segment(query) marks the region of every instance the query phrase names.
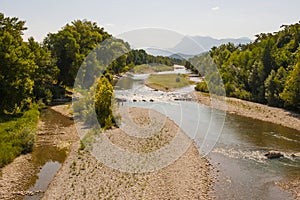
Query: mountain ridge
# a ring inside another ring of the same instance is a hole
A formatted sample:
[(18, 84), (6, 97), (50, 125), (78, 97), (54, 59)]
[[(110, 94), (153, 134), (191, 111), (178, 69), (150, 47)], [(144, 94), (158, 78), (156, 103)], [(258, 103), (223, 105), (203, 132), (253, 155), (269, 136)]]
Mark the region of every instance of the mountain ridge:
[(192, 36), (186, 35), (173, 47), (169, 48), (165, 50), (160, 49), (150, 48), (145, 49), (148, 53), (157, 56), (159, 55), (164, 56), (175, 57), (179, 56), (185, 59), (187, 59), (197, 55), (201, 54), (210, 50), (213, 46), (217, 46), (217, 47), (223, 44), (226, 44), (230, 42), (236, 45), (240, 44), (244, 44), (252, 42), (252, 40), (246, 37), (234, 38), (228, 38), (218, 39), (208, 36)]
[(236, 45), (249, 43), (253, 41), (248, 38), (244, 37), (238, 38), (232, 38), (216, 39), (212, 37), (208, 36), (186, 36), (182, 38), (182, 39), (179, 43), (172, 48), (168, 49), (173, 52), (178, 53), (189, 55), (198, 55), (206, 51), (208, 51), (214, 46), (219, 46), (223, 44), (226, 44), (230, 42)]

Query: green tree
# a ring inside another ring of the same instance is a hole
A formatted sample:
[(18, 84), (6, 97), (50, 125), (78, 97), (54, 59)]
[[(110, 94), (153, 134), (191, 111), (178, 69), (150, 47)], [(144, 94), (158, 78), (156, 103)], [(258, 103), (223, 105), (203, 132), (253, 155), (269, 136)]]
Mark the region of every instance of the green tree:
[[(231, 44), (225, 44), (218, 47), (213, 47), (209, 53), (215, 63), (218, 67), (226, 89), (227, 95), (230, 96), (253, 101), (279, 107), (284, 107), (292, 109), (298, 109), (294, 102), (297, 102), (297, 93), (298, 89), (295, 72), (296, 63), (299, 62), (300, 48), (299, 50), (300, 38), (300, 22), (292, 25), (285, 25), (283, 30), (275, 33), (263, 33), (256, 36), (258, 38), (253, 42), (248, 44), (235, 46)], [(192, 63), (202, 62), (204, 56), (197, 56), (189, 60), (194, 62)], [(200, 74), (205, 76), (201, 67), (199, 70)], [(203, 67), (203, 69), (207, 69), (207, 67)]]
[(80, 66), (86, 57), (95, 47), (106, 39), (112, 37), (102, 28), (98, 27), (96, 23), (84, 20), (75, 20), (71, 24), (67, 24), (64, 28), (56, 33), (51, 33), (45, 38), (44, 42), (47, 47), (51, 50), (52, 54), (56, 59), (56, 64), (60, 70), (59, 76), (58, 77), (59, 81), (68, 86), (73, 86), (76, 75)]
[(284, 85), (286, 78), (286, 72), (284, 68), (282, 67), (280, 67), (277, 72), (276, 74), (274, 70), (273, 69), (265, 82), (265, 95), (268, 105), (273, 106), (283, 106), (283, 102), (281, 98), (280, 99), (280, 94), (283, 90)]
[(263, 48), (263, 52), (262, 61), (264, 68), (263, 67), (264, 74), (264, 78), (267, 78), (268, 74), (270, 73), (272, 69), (276, 69), (276, 64), (273, 57), (272, 52), (275, 46), (275, 43), (273, 37), (269, 37), (262, 43), (266, 43), (264, 47)]
[(286, 83), (283, 91), (280, 95), (281, 98), (285, 101), (284, 106), (288, 108), (292, 108), (297, 110), (300, 111), (300, 63), (299, 61), (291, 73)]
[(100, 123), (101, 128), (107, 129), (111, 128), (114, 124), (114, 122), (112, 110), (112, 102), (113, 92), (113, 88), (111, 84), (108, 79), (104, 76), (99, 79), (99, 80), (97, 84), (95, 96), (95, 108), (99, 124)]
[(19, 19), (14, 17), (13, 18), (5, 17), (4, 14), (0, 13), (0, 45), (1, 43), (0, 54), (1, 65), (0, 72), (0, 94), (2, 98), (0, 102), (0, 112), (3, 112), (5, 110), (9, 112), (15, 112), (18, 110), (23, 108), (27, 103), (31, 101), (34, 84), (32, 77), (38, 67), (33, 60), (33, 56), (27, 44), (23, 42), (22, 35), (24, 30), (26, 30), (26, 27), (24, 27), (25, 21), (19, 21)]
[(279, 105), (278, 104), (279, 102), (277, 101), (280, 101), (279, 95), (277, 89), (278, 91), (278, 87), (279, 83), (277, 79), (276, 78), (276, 74), (274, 70), (272, 70), (270, 74), (266, 80), (265, 83), (265, 95), (268, 105), (273, 106)]
[(55, 61), (51, 56), (51, 55), (50, 51), (43, 47), (37, 42), (32, 38), (28, 38), (28, 46), (30, 49), (32, 53), (34, 62), (38, 65), (38, 67), (33, 75), (34, 85), (33, 94), (37, 101), (38, 100), (42, 99), (46, 103), (50, 103), (52, 99), (54, 86), (52, 86), (56, 84), (59, 71), (58, 67), (56, 66), (55, 65)]

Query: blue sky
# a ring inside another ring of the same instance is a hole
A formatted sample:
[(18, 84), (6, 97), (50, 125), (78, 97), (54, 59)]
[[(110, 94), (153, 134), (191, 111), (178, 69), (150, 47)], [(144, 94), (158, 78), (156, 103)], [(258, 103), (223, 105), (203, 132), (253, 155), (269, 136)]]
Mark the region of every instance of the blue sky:
[(280, 25), (285, 24), (292, 24), (300, 21), (299, 8), (300, 10), (300, 0), (230, 0), (165, 0), (92, 0), (23, 0), (0, 0), (0, 11), (7, 16), (14, 16), (26, 21), (26, 25), (28, 29), (25, 33), (24, 38), (31, 36), (40, 41), (50, 32), (56, 32), (67, 23), (77, 19), (85, 19), (97, 22), (98, 25), (105, 28), (111, 34), (116, 35), (139, 28), (150, 27), (160, 28), (172, 30), (185, 35), (192, 35), (211, 36), (217, 38), (229, 38), (247, 37), (254, 39), (255, 34), (263, 32), (273, 32), (279, 30)]

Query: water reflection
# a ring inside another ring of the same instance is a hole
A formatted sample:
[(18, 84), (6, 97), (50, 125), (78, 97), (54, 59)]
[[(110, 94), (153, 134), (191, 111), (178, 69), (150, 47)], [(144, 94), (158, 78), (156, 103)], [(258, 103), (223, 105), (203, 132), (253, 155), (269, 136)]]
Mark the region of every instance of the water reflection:
[(300, 152), (300, 135), (299, 131), (279, 125), (268, 122), (262, 122), (262, 121), (235, 115), (227, 115), (225, 124), (222, 135), (223, 136), (221, 142), (227, 145), (234, 144), (232, 143), (240, 144), (240, 148), (244, 147), (249, 148), (252, 146), (258, 149), (270, 149), (282, 151), (295, 152)]
[(115, 89), (122, 90), (127, 90), (132, 89), (134, 80), (130, 77), (122, 77), (122, 79), (121, 77), (115, 85)]
[(42, 130), (39, 131), (43, 133), (37, 135), (35, 145), (33, 149), (32, 156), (32, 163), (35, 168), (35, 173), (36, 175), (32, 177), (25, 189), (29, 191), (41, 191), (33, 196), (26, 196), (24, 199), (28, 200), (39, 199), (43, 196), (43, 192), (46, 191), (47, 187), (62, 164), (65, 160), (67, 155), (67, 149), (60, 149), (53, 144), (53, 134), (55, 133), (63, 127), (67, 127), (71, 125), (73, 121), (62, 115), (50, 109), (42, 110), (41, 116), (41, 120), (44, 124)]
[[(300, 177), (300, 159), (293, 158), (289, 155), (296, 152), (300, 152), (300, 132), (295, 130), (271, 123), (235, 115), (227, 115), (225, 123), (220, 137), (214, 149), (209, 155), (213, 163), (220, 163), (218, 167), (220, 171), (220, 181), (215, 184), (217, 199), (293, 199), (293, 196), (289, 193), (280, 189), (275, 182), (285, 179), (292, 179), (296, 177)], [(166, 115), (176, 123), (196, 142), (199, 147), (203, 146), (204, 137), (207, 132), (210, 122), (213, 127), (221, 123), (217, 116), (212, 119), (212, 112), (217, 112), (205, 106), (191, 103), (175, 102), (171, 98), (161, 98), (162, 96), (169, 97), (170, 93), (159, 92), (151, 91), (140, 82), (136, 82), (132, 79), (132, 84), (127, 91), (120, 91), (119, 94), (132, 95), (131, 90), (135, 93), (146, 94), (158, 101), (152, 102), (128, 102), (126, 106), (143, 107), (154, 109)], [(269, 160), (263, 155), (270, 150), (278, 150), (284, 153), (285, 157), (277, 160)], [(208, 134), (212, 142), (216, 139), (214, 134)], [(189, 91), (181, 90), (181, 95)]]

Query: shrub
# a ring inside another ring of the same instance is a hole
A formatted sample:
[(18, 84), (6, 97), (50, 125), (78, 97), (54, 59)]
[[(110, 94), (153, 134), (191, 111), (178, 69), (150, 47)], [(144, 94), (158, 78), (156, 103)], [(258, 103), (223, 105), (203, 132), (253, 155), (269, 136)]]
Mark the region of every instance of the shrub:
[(195, 88), (196, 91), (199, 91), (207, 93), (209, 92), (206, 82), (201, 82), (197, 84)]
[(0, 168), (8, 164), (14, 160), (17, 156), (31, 152), (34, 144), (36, 129), (37, 131), (37, 124), (39, 116), (38, 105), (32, 105), (29, 110), (23, 112), (22, 116), (9, 116), (5, 115), (1, 116), (0, 131)]

